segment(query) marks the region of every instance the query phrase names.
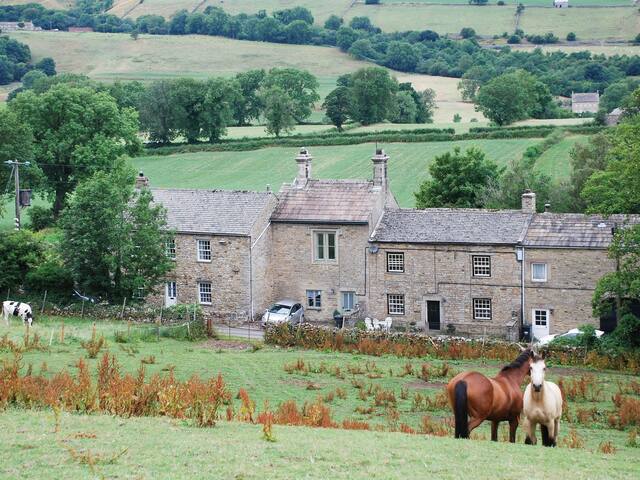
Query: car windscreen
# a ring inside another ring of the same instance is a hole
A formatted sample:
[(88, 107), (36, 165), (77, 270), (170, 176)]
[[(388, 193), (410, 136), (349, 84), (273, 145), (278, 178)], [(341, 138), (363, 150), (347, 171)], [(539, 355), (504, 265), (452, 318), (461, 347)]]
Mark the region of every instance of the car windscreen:
[(280, 314), (288, 314), (291, 307), (284, 305), (279, 304), (275, 304), (268, 309), (269, 313)]

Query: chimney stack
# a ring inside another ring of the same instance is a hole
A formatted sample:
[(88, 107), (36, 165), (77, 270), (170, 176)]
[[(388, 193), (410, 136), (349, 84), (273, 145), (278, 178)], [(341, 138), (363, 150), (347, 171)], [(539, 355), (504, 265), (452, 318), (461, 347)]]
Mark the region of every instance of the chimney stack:
[(550, 213), (551, 211), (551, 204), (549, 203), (545, 203), (544, 208), (544, 212), (546, 213)]
[(302, 147), (299, 152), (295, 159), (298, 167), (298, 172), (294, 184), (298, 187), (304, 187), (311, 178), (311, 167), (312, 157), (309, 153), (306, 147)]
[(140, 189), (145, 188), (149, 186), (149, 180), (144, 174), (141, 170), (137, 175), (135, 182), (135, 187), (136, 189)]
[(533, 214), (536, 213), (536, 194), (530, 190), (526, 189), (522, 195), (522, 199), (521, 208), (523, 213)]
[(373, 181), (374, 185), (379, 186), (386, 188), (388, 180), (387, 171), (387, 165), (389, 157), (382, 149), (377, 149), (375, 154), (372, 158), (373, 166)]

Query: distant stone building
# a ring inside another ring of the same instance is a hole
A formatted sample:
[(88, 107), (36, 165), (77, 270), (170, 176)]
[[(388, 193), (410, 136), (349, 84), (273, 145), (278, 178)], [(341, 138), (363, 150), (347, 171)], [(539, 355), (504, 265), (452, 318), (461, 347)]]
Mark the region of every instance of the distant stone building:
[(553, 0), (553, 6), (556, 8), (568, 8), (569, 6), (569, 0)]
[(599, 106), (599, 92), (592, 92), (588, 93), (572, 93), (571, 102), (571, 106), (572, 112), (577, 114), (586, 113), (597, 113)]
[[(526, 191), (519, 210), (437, 209), (400, 209), (389, 187), (388, 168), (389, 157), (380, 149), (372, 158), (372, 180), (332, 180), (312, 178), (312, 156), (303, 148), (295, 159), (298, 172), (292, 183), (283, 185), (279, 193), (152, 189), (154, 201), (167, 207), (169, 227), (176, 232), (175, 241), (168, 246), (168, 254), (177, 261), (175, 270), (166, 281), (164, 304), (199, 302), (208, 315), (220, 318), (258, 318), (268, 304), (287, 297), (303, 302), (307, 321), (329, 321), (335, 309), (380, 319), (391, 317), (395, 323), (437, 333), (454, 330), (461, 334), (518, 337), (521, 325), (530, 325), (536, 338), (589, 323), (601, 327), (600, 319), (592, 317), (591, 300), (598, 280), (616, 267), (607, 254), (614, 228), (640, 222), (640, 216), (611, 216), (607, 218), (578, 214), (536, 213), (536, 194)], [(144, 181), (138, 180), (140, 188), (147, 188)]]
[(40, 31), (43, 29), (40, 27), (36, 27), (33, 23), (29, 21), (30, 22), (0, 22), (0, 32), (5, 33), (19, 31)]
[(619, 124), (622, 116), (624, 112), (624, 110), (618, 107), (617, 107), (608, 114), (606, 115), (605, 120), (606, 125), (610, 126), (614, 126)]

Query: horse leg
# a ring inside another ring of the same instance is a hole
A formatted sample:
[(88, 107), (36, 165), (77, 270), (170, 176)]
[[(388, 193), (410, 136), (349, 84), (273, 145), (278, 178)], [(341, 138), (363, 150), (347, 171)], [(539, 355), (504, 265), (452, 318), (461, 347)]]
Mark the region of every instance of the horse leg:
[(543, 446), (550, 446), (550, 432), (548, 426), (544, 424), (541, 424), (541, 430), (542, 440)]
[(498, 432), (499, 422), (497, 421), (492, 421), (491, 430), (491, 440), (497, 442), (498, 440)]
[(509, 426), (510, 430), (509, 435), (509, 439), (510, 443), (515, 443), (516, 439), (516, 431), (519, 423), (519, 419), (520, 418), (516, 417), (510, 420), (509, 421)]
[(554, 435), (552, 439), (552, 445), (550, 446), (556, 447), (557, 445), (557, 441), (559, 434), (559, 429), (560, 419), (556, 418), (553, 423), (554, 423)]

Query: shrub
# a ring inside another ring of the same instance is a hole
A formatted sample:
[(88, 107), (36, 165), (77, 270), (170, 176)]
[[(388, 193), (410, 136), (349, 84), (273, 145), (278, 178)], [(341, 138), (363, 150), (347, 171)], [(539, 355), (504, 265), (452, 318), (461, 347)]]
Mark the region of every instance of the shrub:
[(575, 41), (576, 39), (576, 34), (573, 32), (569, 32), (566, 37), (566, 40), (569, 41)]
[(53, 259), (47, 260), (28, 272), (25, 278), (25, 285), (29, 290), (41, 292), (47, 291), (48, 295), (55, 294), (66, 297), (72, 296), (74, 283), (70, 271), (59, 262)]
[(81, 341), (81, 345), (87, 352), (88, 358), (92, 359), (96, 358), (101, 349), (106, 346), (106, 341), (103, 335), (97, 336), (96, 328), (95, 323), (93, 326), (91, 339), (85, 342)]
[(517, 44), (521, 43), (521, 37), (515, 34), (513, 34), (507, 39), (507, 43), (510, 44)]
[(463, 27), (460, 32), (460, 36), (465, 39), (473, 38), (477, 35), (474, 29), (470, 27)]
[(503, 6), (505, 5), (505, 1), (503, 0), (498, 0), (497, 5), (499, 6)]
[(620, 319), (619, 323), (613, 333), (614, 340), (617, 340), (618, 344), (624, 348), (636, 349), (640, 347), (640, 318), (630, 313), (623, 315)]
[(460, 123), (462, 119), (461, 115), (457, 113), (453, 115), (453, 122), (456, 123)]
[(29, 208), (28, 212), (30, 219), (30, 226), (32, 230), (37, 231), (53, 226), (55, 219), (54, 221), (53, 211), (49, 208), (44, 207), (36, 205)]

